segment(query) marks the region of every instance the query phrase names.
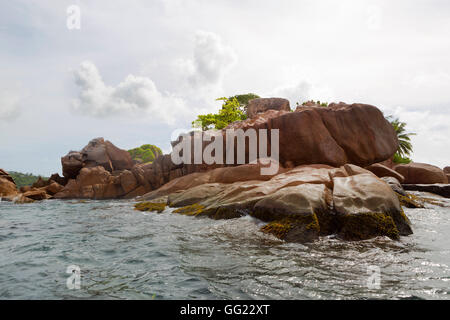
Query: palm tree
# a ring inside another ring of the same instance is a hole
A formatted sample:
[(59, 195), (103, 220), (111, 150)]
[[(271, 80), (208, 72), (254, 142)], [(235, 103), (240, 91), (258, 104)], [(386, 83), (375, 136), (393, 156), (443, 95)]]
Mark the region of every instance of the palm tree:
[(406, 123), (405, 122), (401, 122), (398, 118), (394, 118), (392, 121), (393, 116), (388, 116), (387, 119), (392, 125), (393, 126), (398, 138), (399, 144), (398, 151), (397, 149), (396, 155), (401, 158), (406, 158), (412, 154), (413, 148), (411, 142), (410, 136), (415, 135), (417, 135), (415, 133), (407, 132), (405, 128), (406, 127)]

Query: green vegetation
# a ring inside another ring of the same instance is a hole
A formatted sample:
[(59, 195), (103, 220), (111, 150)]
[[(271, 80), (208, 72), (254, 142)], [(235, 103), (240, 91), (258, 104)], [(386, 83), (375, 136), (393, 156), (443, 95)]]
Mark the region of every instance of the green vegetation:
[(397, 151), (394, 155), (394, 163), (409, 163), (412, 161), (409, 157), (413, 150), (410, 137), (411, 136), (416, 134), (414, 133), (407, 132), (405, 128), (407, 124), (405, 122), (401, 122), (398, 118), (394, 118), (391, 116), (385, 117), (393, 126), (398, 138), (399, 143), (399, 147)]
[[(30, 173), (23, 173), (11, 171), (10, 170), (9, 175), (12, 177), (16, 184), (18, 188), (25, 186), (30, 186), (38, 180), (40, 176), (36, 176)], [(44, 177), (43, 177), (43, 179), (49, 179)]]
[[(311, 100), (307, 101), (306, 101), (301, 104), (303, 106), (307, 105), (308, 104), (316, 104), (322, 107), (328, 107), (328, 102), (322, 102), (319, 100), (317, 101)], [(300, 105), (297, 101), (296, 104), (297, 106), (301, 106)]]
[(247, 93), (249, 94), (242, 94), (233, 96), (228, 98), (230, 100), (234, 98), (236, 98), (238, 101), (241, 107), (246, 111), (246, 108), (250, 100), (258, 98), (260, 98), (261, 97), (257, 95), (252, 93)]
[(144, 211), (155, 211), (158, 213), (159, 213), (163, 212), (167, 204), (163, 203), (144, 202), (140, 202), (140, 203), (135, 204), (135, 210)]
[(191, 123), (194, 127), (202, 125), (202, 130), (217, 129), (223, 129), (229, 124), (235, 121), (241, 120), (245, 120), (247, 117), (245, 112), (245, 108), (239, 102), (236, 97), (226, 98), (225, 97), (216, 99), (223, 101), (222, 107), (217, 114), (213, 114), (199, 115), (196, 120)]
[(192, 122), (192, 127), (200, 127), (201, 125), (202, 130), (217, 129), (223, 129), (231, 123), (235, 121), (244, 120), (247, 118), (246, 113), (247, 106), (250, 100), (261, 97), (253, 93), (249, 93), (247, 94), (242, 94), (229, 97), (228, 98), (224, 97), (215, 99), (219, 101), (223, 101), (221, 108), (217, 114), (213, 114), (199, 115), (196, 120)]
[(131, 154), (132, 159), (140, 162), (145, 163), (154, 162), (155, 158), (162, 154), (162, 153), (161, 149), (153, 145), (149, 144), (145, 144), (140, 147), (129, 150), (127, 151)]

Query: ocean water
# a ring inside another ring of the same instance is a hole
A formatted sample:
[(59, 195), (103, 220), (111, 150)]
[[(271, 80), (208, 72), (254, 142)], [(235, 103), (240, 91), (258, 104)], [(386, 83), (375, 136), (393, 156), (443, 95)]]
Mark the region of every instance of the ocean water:
[[(414, 234), (397, 241), (382, 237), (360, 242), (345, 242), (329, 236), (309, 245), (286, 243), (258, 231), (262, 223), (250, 217), (218, 221), (205, 218), (196, 218), (173, 214), (169, 208), (161, 214), (133, 211), (133, 201), (68, 201), (50, 200), (32, 204), (20, 205), (0, 201), (0, 299), (450, 299), (450, 208), (429, 205), (426, 209), (405, 209), (413, 224)], [(80, 267), (80, 289), (69, 289), (65, 283), (70, 274), (65, 272), (70, 264)], [(372, 270), (380, 270), (379, 276), (372, 274)]]

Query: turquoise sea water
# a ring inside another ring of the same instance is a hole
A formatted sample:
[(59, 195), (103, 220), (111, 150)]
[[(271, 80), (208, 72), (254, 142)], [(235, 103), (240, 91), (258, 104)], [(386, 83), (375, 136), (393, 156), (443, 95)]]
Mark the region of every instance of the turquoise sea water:
[[(450, 208), (431, 206), (425, 209), (407, 209), (406, 212), (413, 224), (414, 234), (397, 242), (383, 237), (360, 242), (346, 242), (329, 237), (309, 245), (289, 244), (259, 232), (261, 222), (249, 217), (218, 221), (172, 214), (170, 208), (161, 214), (133, 211), (133, 201), (67, 201), (50, 200), (22, 206), (0, 201), (0, 299), (269, 299), (401, 299), (405, 298), (450, 299)], [(81, 271), (81, 289), (67, 289), (66, 281), (70, 274), (66, 273), (68, 265), (78, 265)], [(368, 287), (368, 266), (378, 267), (381, 273), (379, 288)]]

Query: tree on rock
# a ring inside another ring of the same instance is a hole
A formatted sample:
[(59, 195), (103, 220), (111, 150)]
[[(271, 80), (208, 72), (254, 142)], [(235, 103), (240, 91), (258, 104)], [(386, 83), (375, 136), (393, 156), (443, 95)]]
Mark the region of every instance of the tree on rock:
[(410, 157), (413, 151), (413, 147), (412, 145), (410, 136), (415, 135), (415, 133), (407, 132), (406, 129), (406, 123), (401, 121), (397, 118), (393, 118), (392, 116), (388, 116), (387, 119), (393, 126), (398, 138), (399, 146), (397, 151), (394, 155), (394, 163), (407, 163), (411, 162)]
[(249, 94), (247, 95), (239, 95), (228, 98), (224, 97), (215, 99), (219, 101), (223, 101), (221, 108), (217, 114), (213, 114), (199, 115), (196, 120), (192, 122), (193, 127), (200, 127), (201, 125), (202, 130), (217, 129), (219, 130), (225, 128), (229, 124), (235, 121), (245, 120), (247, 118), (245, 109), (248, 103), (252, 99), (257, 95)]

